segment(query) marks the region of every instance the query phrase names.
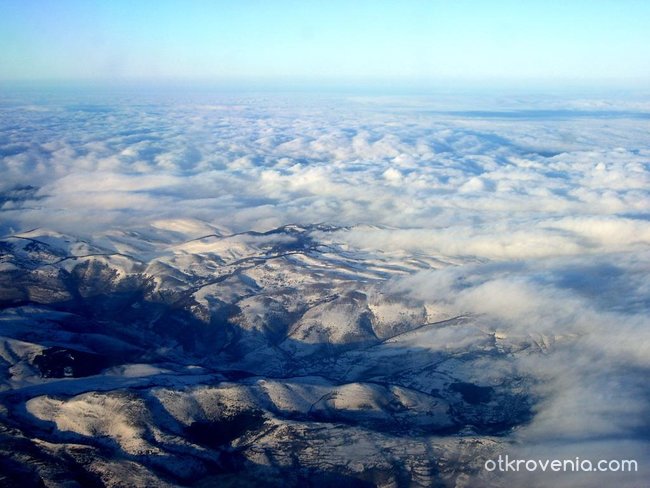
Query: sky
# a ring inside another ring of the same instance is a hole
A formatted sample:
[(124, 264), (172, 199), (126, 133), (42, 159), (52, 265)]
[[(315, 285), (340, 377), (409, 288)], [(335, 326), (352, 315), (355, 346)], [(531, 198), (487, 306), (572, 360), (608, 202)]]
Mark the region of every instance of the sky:
[(381, 82), (426, 83), (439, 81), (478, 82), (513, 82), (530, 81), (563, 83), (640, 84), (650, 82), (650, 57), (646, 55), (650, 40), (650, 2), (641, 0), (447, 1), (440, 0), (370, 1), (198, 1), (59, 0), (0, 0), (0, 81), (133, 80), (189, 80), (227, 82), (303, 81), (308, 82)]

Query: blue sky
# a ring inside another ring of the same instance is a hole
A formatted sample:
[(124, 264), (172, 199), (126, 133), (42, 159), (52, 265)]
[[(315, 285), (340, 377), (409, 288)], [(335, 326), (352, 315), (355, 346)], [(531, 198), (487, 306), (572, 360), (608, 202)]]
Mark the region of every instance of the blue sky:
[(457, 80), (462, 82), (517, 81), (640, 84), (650, 81), (650, 28), (650, 2), (642, 0), (504, 1), (435, 0), (371, 1), (195, 1), (0, 0), (0, 80), (162, 80), (245, 81), (290, 80), (325, 82), (360, 82), (371, 81), (428, 82)]

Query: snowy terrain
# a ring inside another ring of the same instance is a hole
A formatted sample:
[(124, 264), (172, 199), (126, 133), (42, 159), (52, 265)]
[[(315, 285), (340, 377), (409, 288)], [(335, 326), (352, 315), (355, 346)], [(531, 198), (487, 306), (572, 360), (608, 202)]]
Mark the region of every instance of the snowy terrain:
[[(598, 481), (633, 487), (649, 477), (650, 257), (650, 105), (642, 100), (517, 99), (468, 110), (456, 101), (363, 97), (289, 100), (279, 96), (215, 97), (123, 95), (101, 105), (88, 93), (83, 103), (62, 97), (45, 103), (24, 93), (0, 97), (0, 442), (0, 483), (9, 486), (307, 486), (512, 486), (512, 478), (483, 469), (484, 461), (499, 456), (637, 459), (639, 472), (598, 475)], [(555, 486), (594, 486), (594, 473), (572, 473), (552, 479)], [(528, 486), (542, 486), (552, 478), (528, 476)]]

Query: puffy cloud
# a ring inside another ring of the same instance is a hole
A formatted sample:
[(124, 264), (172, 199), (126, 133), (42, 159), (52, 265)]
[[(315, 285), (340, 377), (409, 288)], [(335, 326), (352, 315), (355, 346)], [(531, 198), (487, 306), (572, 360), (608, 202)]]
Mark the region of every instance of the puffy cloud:
[(400, 171), (394, 168), (391, 167), (389, 168), (383, 172), (383, 176), (388, 182), (397, 184), (401, 183), (403, 179), (402, 175)]
[[(110, 200), (106, 192), (115, 191), (116, 199), (130, 205), (129, 222), (147, 223), (153, 217), (193, 216), (238, 229), (261, 228), (250, 210), (273, 205), (276, 222), (325, 220), (342, 224), (366, 223), (427, 229), (452, 228), (457, 224), (488, 227), (497, 222), (504, 240), (510, 231), (514, 240), (528, 241), (519, 227), (539, 228), (544, 220), (569, 215), (574, 217), (640, 213), (648, 206), (647, 133), (648, 119), (622, 116), (590, 118), (565, 110), (559, 118), (530, 111), (517, 118), (500, 117), (498, 112), (481, 113), (428, 111), (406, 100), (352, 100), (318, 99), (291, 104), (279, 97), (244, 100), (223, 98), (167, 103), (163, 100), (135, 104), (116, 99), (99, 111), (64, 100), (49, 103), (42, 112), (28, 109), (33, 103), (18, 104), (2, 116), (1, 167), (4, 176), (0, 192), (24, 185), (40, 186), (38, 212), (9, 212), (2, 216), (17, 228), (36, 225), (40, 214), (43, 224), (55, 224), (64, 212), (69, 225), (77, 214), (81, 231), (87, 222), (87, 210), (75, 203), (81, 193), (88, 202)], [(539, 238), (560, 241), (566, 235), (559, 231)], [(119, 215), (113, 225), (124, 226), (124, 216)], [(499, 254), (486, 249), (487, 258)], [(148, 205), (157, 198), (161, 205)]]

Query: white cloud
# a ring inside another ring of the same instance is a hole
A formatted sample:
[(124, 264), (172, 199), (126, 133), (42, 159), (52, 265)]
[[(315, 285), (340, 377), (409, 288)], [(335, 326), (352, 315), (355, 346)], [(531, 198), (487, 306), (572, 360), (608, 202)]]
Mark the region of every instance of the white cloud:
[(402, 182), (403, 178), (403, 177), (400, 171), (394, 168), (390, 167), (384, 171), (382, 175), (383, 175), (384, 179), (390, 183), (398, 184)]
[[(259, 228), (254, 209), (274, 205), (274, 222), (326, 220), (345, 225), (361, 222), (391, 226), (466, 232), (465, 225), (475, 229), (499, 228), (500, 238), (489, 244), (487, 230), (482, 243), (475, 236), (469, 239), (469, 253), (490, 258), (534, 255), (535, 240), (545, 256), (555, 246), (562, 253), (576, 251), (566, 230), (541, 230), (544, 221), (565, 216), (618, 219), (611, 214), (640, 213), (648, 206), (647, 119), (605, 118), (543, 118), (505, 119), (426, 111), (430, 101), (418, 100), (397, 109), (400, 99), (369, 101), (322, 99), (292, 103), (278, 97), (230, 100), (224, 96), (207, 102), (152, 106), (112, 103), (110, 112), (72, 111), (55, 104), (46, 112), (17, 109), (3, 119), (6, 126), (19, 125), (23, 128), (5, 132), (0, 168), (4, 177), (0, 191), (27, 184), (41, 186), (39, 212), (11, 212), (2, 216), (16, 227), (38, 224), (38, 215), (42, 215), (42, 225), (55, 224), (63, 213), (68, 224), (77, 216), (82, 229), (88, 213), (64, 194), (85, 193), (87, 201), (110, 201), (106, 195), (95, 198), (89, 194), (114, 191), (125, 207), (131, 202), (129, 221), (146, 223), (154, 216), (208, 218), (212, 223), (244, 229)], [(461, 249), (440, 249), (462, 255)], [(150, 199), (159, 199), (160, 205), (149, 205)], [(121, 215), (114, 225), (125, 225)], [(535, 108), (544, 102), (529, 101)]]

